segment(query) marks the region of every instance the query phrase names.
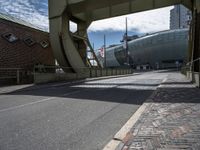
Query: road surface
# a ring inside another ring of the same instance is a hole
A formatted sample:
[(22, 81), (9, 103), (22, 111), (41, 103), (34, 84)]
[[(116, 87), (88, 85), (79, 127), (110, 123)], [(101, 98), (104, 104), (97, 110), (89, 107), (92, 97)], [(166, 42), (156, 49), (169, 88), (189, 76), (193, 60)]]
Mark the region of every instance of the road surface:
[(103, 148), (115, 134), (126, 122), (146, 99), (147, 99), (168, 74), (167, 72), (148, 72), (125, 77), (104, 79), (84, 82), (85, 83), (69, 84), (61, 83), (49, 84), (45, 87), (36, 89), (28, 88), (10, 93), (0, 95), (0, 150), (98, 150)]

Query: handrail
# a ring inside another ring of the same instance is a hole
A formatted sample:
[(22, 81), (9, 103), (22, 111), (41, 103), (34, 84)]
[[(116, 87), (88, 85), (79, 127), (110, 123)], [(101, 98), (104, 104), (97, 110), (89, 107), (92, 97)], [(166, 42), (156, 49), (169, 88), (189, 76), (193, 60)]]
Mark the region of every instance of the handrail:
[(0, 68), (0, 70), (27, 70), (24, 68)]
[(186, 65), (189, 65), (194, 63), (195, 62), (200, 61), (200, 57), (196, 59), (187, 63)]
[[(197, 84), (200, 89), (200, 58), (200, 57), (196, 59), (191, 61), (192, 62), (188, 62), (185, 67), (182, 67), (182, 71), (185, 71), (183, 72), (188, 71), (192, 72), (192, 76), (191, 80), (195, 82), (198, 82)], [(199, 71), (197, 72), (199, 75), (199, 80), (198, 78), (199, 81), (197, 81), (195, 77), (194, 76), (193, 72), (195, 72), (195, 68), (194, 63), (198, 62), (199, 60), (199, 67), (198, 65)], [(186, 70), (183, 70), (184, 69)]]
[[(40, 68), (53, 69), (51, 68), (56, 69), (73, 69), (73, 67), (67, 67), (55, 65), (56, 66), (52, 65), (54, 66), (48, 65), (49, 66), (43, 65), (35, 65), (34, 68)], [(102, 70), (109, 69), (113, 69), (111, 68), (97, 68), (83, 67), (79, 67), (74, 69), (89, 69), (87, 70), (92, 69)], [(132, 69), (130, 68), (126, 68), (120, 67), (122, 68), (118, 67), (120, 68), (114, 68), (117, 69)]]

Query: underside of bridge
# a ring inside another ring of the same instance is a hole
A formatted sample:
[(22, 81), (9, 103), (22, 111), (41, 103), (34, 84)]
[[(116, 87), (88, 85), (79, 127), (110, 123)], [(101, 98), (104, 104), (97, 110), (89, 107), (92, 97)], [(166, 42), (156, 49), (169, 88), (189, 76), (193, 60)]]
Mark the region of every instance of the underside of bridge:
[[(200, 57), (200, 0), (99, 0), (61, 0), (57, 1), (53, 0), (49, 0), (49, 8), (50, 30), (50, 34), (51, 42), (53, 49), (55, 57), (60, 65), (66, 67), (70, 67), (65, 71), (80, 72), (80, 68), (86, 68), (89, 66), (86, 54), (87, 48), (88, 46), (91, 47), (87, 36), (87, 29), (92, 22), (98, 20), (132, 13), (164, 7), (178, 4), (182, 4), (193, 11), (193, 23), (191, 28), (190, 43), (190, 60)], [(77, 26), (77, 31), (74, 33), (70, 32), (70, 21), (76, 22)], [(195, 69), (199, 69), (198, 65), (196, 65)]]

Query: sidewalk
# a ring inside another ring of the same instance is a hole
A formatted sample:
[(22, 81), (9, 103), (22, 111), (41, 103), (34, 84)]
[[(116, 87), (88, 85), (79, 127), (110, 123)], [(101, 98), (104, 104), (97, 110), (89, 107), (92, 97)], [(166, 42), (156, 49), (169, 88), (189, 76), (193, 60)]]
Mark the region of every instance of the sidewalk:
[[(200, 89), (197, 88), (192, 84), (182, 75), (178, 73), (172, 73), (159, 87), (150, 98), (148, 101), (146, 101), (127, 123), (115, 136), (113, 141), (104, 148), (107, 150), (113, 149), (120, 150), (178, 150), (182, 149), (193, 150), (200, 150)], [(132, 119), (132, 123), (130, 123)]]

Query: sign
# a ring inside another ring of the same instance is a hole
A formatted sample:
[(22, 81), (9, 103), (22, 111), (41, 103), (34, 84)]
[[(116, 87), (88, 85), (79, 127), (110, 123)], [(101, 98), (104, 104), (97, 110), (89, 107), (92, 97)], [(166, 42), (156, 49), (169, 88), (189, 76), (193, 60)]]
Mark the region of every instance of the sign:
[(101, 57), (103, 57), (104, 59), (105, 55), (104, 52), (105, 54), (105, 51), (104, 46), (102, 46), (99, 50)]

